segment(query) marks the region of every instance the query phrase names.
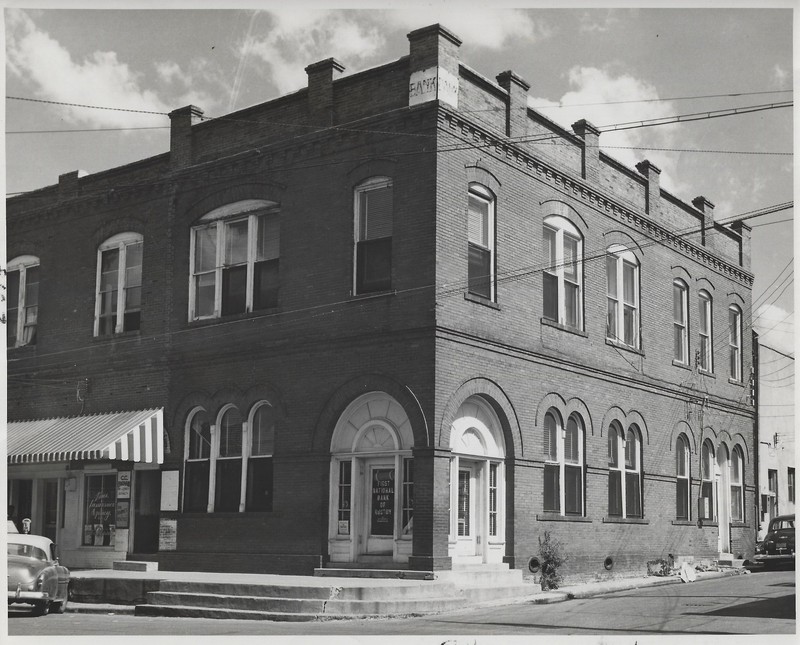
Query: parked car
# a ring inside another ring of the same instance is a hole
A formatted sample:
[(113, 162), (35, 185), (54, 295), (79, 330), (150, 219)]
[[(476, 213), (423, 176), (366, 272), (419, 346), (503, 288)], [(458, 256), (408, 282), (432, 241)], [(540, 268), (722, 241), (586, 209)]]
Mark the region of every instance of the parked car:
[(777, 516), (770, 521), (767, 533), (762, 541), (757, 543), (755, 549), (754, 561), (765, 565), (776, 564), (795, 564), (795, 531), (794, 526), (795, 514)]
[(68, 599), (68, 589), (70, 573), (67, 568), (59, 564), (55, 544), (47, 537), (27, 534), (9, 533), (7, 537), (8, 604), (18, 603), (34, 605), (34, 615), (46, 615), (51, 609), (61, 614), (66, 610)]

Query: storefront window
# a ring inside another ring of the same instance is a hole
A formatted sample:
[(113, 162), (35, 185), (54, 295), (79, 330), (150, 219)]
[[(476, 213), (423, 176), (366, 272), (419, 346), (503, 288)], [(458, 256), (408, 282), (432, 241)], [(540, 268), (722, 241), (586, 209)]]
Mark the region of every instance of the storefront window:
[(115, 542), (116, 522), (116, 485), (117, 479), (115, 474), (106, 474), (102, 475), (86, 475), (86, 490), (84, 510), (84, 527), (82, 545), (87, 546), (114, 546)]

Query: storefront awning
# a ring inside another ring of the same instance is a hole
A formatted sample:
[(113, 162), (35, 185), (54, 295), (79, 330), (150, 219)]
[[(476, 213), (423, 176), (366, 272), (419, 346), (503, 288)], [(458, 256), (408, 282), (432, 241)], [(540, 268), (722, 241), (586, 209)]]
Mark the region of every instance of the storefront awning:
[(163, 463), (164, 448), (163, 409), (146, 410), (12, 422), (8, 422), (8, 464), (52, 462), (74, 460), (120, 460), (141, 463)]

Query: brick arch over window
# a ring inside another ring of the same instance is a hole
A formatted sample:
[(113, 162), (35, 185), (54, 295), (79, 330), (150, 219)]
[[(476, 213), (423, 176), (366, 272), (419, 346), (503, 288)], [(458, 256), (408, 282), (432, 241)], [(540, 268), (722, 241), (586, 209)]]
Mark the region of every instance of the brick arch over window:
[(713, 295), (715, 290), (715, 285), (708, 279), (704, 277), (699, 277), (695, 279), (696, 284), (696, 288), (708, 291), (709, 293)]
[(581, 417), (584, 427), (584, 436), (594, 436), (594, 430), (591, 416), (588, 407), (584, 401), (577, 397), (573, 397), (566, 402), (565, 413), (565, 418), (569, 418), (573, 413), (577, 413)]
[(750, 455), (746, 441), (743, 435), (736, 433), (731, 436), (731, 446), (734, 447), (738, 446), (742, 451), (744, 457), (745, 463), (750, 463)]
[(641, 263), (645, 255), (644, 251), (637, 240), (624, 231), (618, 230), (613, 230), (603, 233), (603, 244), (606, 249), (612, 246), (621, 246), (625, 248), (636, 256), (637, 260)]
[[(208, 406), (211, 400), (211, 393), (203, 390), (194, 390), (185, 396), (177, 405), (173, 410), (171, 416), (169, 424), (165, 421), (165, 433), (170, 435), (169, 440), (174, 454), (183, 456), (184, 446), (186, 420), (193, 409), (203, 408), (208, 411)], [(212, 414), (209, 410), (209, 417)]]
[(571, 206), (559, 200), (547, 200), (541, 203), (541, 212), (543, 216), (558, 215), (572, 222), (585, 238), (586, 234), (588, 230), (588, 226), (583, 216)]
[(623, 432), (627, 432), (627, 429), (632, 425), (637, 425), (641, 438), (644, 445), (650, 445), (649, 431), (642, 415), (638, 411), (632, 410), (625, 413), (619, 406), (614, 406), (608, 410), (604, 416), (601, 427), (601, 437), (607, 436), (608, 430), (612, 422), (616, 420), (622, 428)]
[(691, 273), (684, 266), (680, 265), (671, 265), (672, 274), (673, 278), (681, 279), (688, 284), (693, 281)]
[(497, 197), (500, 191), (502, 184), (498, 178), (491, 172), (477, 164), (465, 166), (467, 184), (477, 183), (484, 186), (488, 189)]
[(680, 434), (684, 434), (687, 438), (689, 442), (689, 447), (692, 454), (696, 454), (697, 450), (697, 441), (694, 433), (689, 424), (685, 421), (679, 421), (674, 425), (669, 438), (669, 444), (670, 450), (674, 450), (675, 448), (677, 438)]
[(275, 183), (264, 182), (262, 183), (249, 183), (223, 187), (213, 186), (202, 192), (202, 197), (189, 203), (188, 199), (196, 197), (197, 192), (185, 193), (180, 197), (176, 208), (177, 212), (182, 213), (186, 222), (191, 223), (217, 208), (240, 201), (251, 200), (263, 200), (278, 205), (282, 202), (285, 187)]
[(505, 444), (506, 456), (524, 456), (524, 448), (521, 430), (518, 417), (515, 408), (502, 388), (495, 382), (482, 377), (478, 377), (466, 381), (453, 392), (444, 408), (436, 439), (436, 446), (447, 448), (450, 444), (450, 433), (452, 424), (462, 403), (471, 396), (478, 396), (484, 401), (491, 406), (501, 425)]
[(410, 388), (384, 375), (366, 374), (352, 379), (341, 385), (330, 397), (324, 405), (317, 419), (311, 439), (311, 451), (320, 454), (329, 454), (332, 434), (344, 410), (358, 397), (368, 392), (383, 392), (393, 397), (404, 410), (410, 421), (416, 447), (432, 446), (433, 439), (428, 421), (416, 395)]
[(384, 176), (393, 178), (397, 171), (397, 161), (389, 159), (374, 159), (360, 163), (351, 168), (347, 173), (352, 188), (366, 179), (376, 176)]
[(145, 229), (145, 222), (141, 218), (128, 215), (123, 215), (119, 217), (115, 216), (111, 221), (106, 221), (92, 232), (91, 238), (95, 247), (98, 247), (109, 239), (121, 234), (128, 233), (134, 233), (144, 237)]

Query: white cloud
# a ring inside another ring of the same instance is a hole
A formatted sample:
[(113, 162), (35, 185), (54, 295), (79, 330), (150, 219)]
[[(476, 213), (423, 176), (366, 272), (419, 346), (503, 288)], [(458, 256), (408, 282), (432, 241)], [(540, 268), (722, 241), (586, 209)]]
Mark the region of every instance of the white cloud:
[(773, 67), (772, 76), (773, 85), (779, 88), (783, 89), (787, 89), (788, 83), (790, 80), (789, 73), (778, 64)]
[[(608, 69), (574, 66), (568, 73), (569, 83), (572, 89), (563, 95), (557, 102), (563, 107), (552, 109), (540, 109), (545, 106), (554, 104), (552, 100), (530, 97), (529, 104), (534, 107), (538, 107), (543, 114), (570, 130), (573, 122), (584, 119), (599, 127), (628, 123), (633, 123), (675, 115), (675, 105), (668, 101), (660, 101), (656, 88), (647, 82), (624, 73), (615, 73)], [(648, 159), (662, 171), (660, 178), (662, 186), (680, 196), (688, 188), (679, 179), (678, 155), (672, 153), (666, 154), (652, 149), (675, 147), (677, 128), (673, 125), (659, 125), (651, 127), (603, 132), (600, 139), (601, 146), (608, 154), (631, 168), (642, 159)]]
[(580, 16), (580, 31), (588, 33), (597, 32), (605, 32), (611, 29), (611, 28), (620, 21), (615, 15), (613, 10), (608, 10), (602, 20), (596, 20), (593, 14), (586, 12)]
[(758, 333), (760, 342), (790, 355), (794, 355), (795, 349), (794, 320), (794, 312), (788, 312), (776, 304), (765, 304), (758, 307), (754, 320), (753, 326)]

